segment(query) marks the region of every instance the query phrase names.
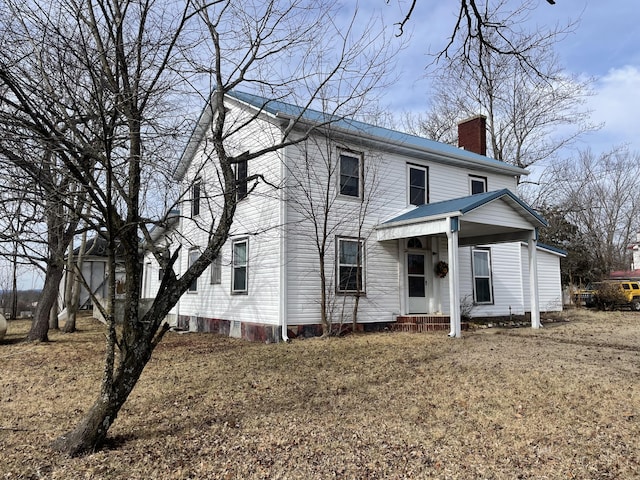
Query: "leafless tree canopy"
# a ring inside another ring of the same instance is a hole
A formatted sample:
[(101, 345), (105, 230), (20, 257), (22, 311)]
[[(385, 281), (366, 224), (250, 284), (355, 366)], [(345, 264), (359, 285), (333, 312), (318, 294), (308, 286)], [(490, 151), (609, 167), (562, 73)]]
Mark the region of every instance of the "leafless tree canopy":
[[(430, 93), (430, 109), (424, 117), (413, 123), (413, 131), (437, 140), (455, 144), (457, 140), (456, 123), (481, 113), (487, 117), (488, 154), (494, 158), (526, 168), (544, 161), (552, 161), (561, 149), (571, 144), (580, 134), (594, 127), (588, 123), (588, 112), (584, 108), (584, 102), (589, 93), (590, 82), (567, 74), (559, 64), (554, 51), (555, 43), (561, 40), (566, 31), (561, 29), (551, 30), (544, 35), (527, 33), (521, 24), (523, 7), (514, 13), (507, 2), (501, 1), (484, 14), (486, 18), (507, 18), (502, 24), (510, 26), (509, 49), (487, 48), (483, 41), (496, 45), (506, 42), (504, 33), (496, 30), (486, 30), (482, 37), (461, 37), (451, 47), (457, 47), (457, 53), (432, 66), (433, 87)], [(527, 61), (510, 53), (515, 50), (525, 52)]]
[[(104, 377), (95, 403), (75, 429), (56, 440), (55, 447), (74, 456), (101, 447), (108, 430), (166, 330), (161, 321), (189, 286), (218, 255), (234, 220), (237, 186), (232, 166), (304, 140), (305, 135), (290, 136), (304, 108), (275, 143), (253, 151), (236, 151), (232, 141), (251, 128), (252, 120), (237, 122), (227, 116), (224, 94), (237, 88), (308, 107), (322, 101), (327, 123), (356, 114), (374, 90), (380, 87), (393, 65), (390, 59), (395, 48), (377, 19), (361, 21), (358, 12), (346, 16), (333, 1), (194, 1), (66, 0), (49, 3), (0, 1), (3, 27), (0, 37), (0, 154), (40, 186), (55, 207), (51, 222), (59, 233), (56, 246), (67, 245), (78, 223), (106, 240), (109, 270), (115, 272), (116, 251), (126, 273), (123, 300), (122, 328), (116, 328), (113, 308), (101, 307), (108, 324)], [(218, 175), (220, 191), (213, 222), (203, 226), (210, 238), (197, 261), (184, 271), (175, 268), (179, 253), (164, 246), (155, 248), (148, 231), (155, 225), (165, 225), (168, 212), (185, 200), (184, 191), (172, 196), (173, 176), (177, 159), (193, 123), (184, 122), (189, 112), (206, 102), (211, 121), (206, 135), (208, 162)], [(139, 254), (144, 243), (153, 253), (165, 272), (158, 294), (147, 312), (139, 304), (142, 269)], [(108, 305), (114, 305), (115, 275), (109, 276)], [(48, 259), (58, 272), (63, 253)], [(250, 181), (259, 183), (264, 179), (259, 171)]]
[(635, 235), (640, 229), (640, 205), (638, 201), (640, 194), (640, 155), (622, 147), (609, 152), (596, 154), (588, 150), (580, 152), (576, 158), (567, 159), (546, 170), (542, 180), (549, 187), (541, 201), (550, 206), (554, 206), (562, 211), (566, 220), (577, 229), (574, 236), (579, 236), (589, 257), (591, 269), (596, 277), (606, 278), (612, 270), (626, 270), (630, 268), (628, 245), (635, 239)]
[[(480, 59), (484, 58), (485, 53), (513, 58), (528, 70), (537, 71), (537, 65), (530, 56), (530, 50), (538, 45), (551, 43), (560, 31), (565, 33), (573, 27), (572, 23), (563, 27), (526, 33), (520, 26), (531, 10), (537, 7), (529, 2), (521, 2), (514, 7), (510, 6), (511, 2), (500, 0), (496, 5), (484, 0), (460, 0), (459, 6), (451, 34), (445, 46), (435, 54), (436, 60), (460, 57), (470, 58), (475, 50), (480, 52)], [(405, 26), (410, 22), (419, 0), (412, 0), (404, 18), (396, 24), (398, 28), (398, 35), (403, 35)], [(545, 0), (551, 5), (555, 4), (555, 0)], [(495, 16), (495, 11), (501, 11), (503, 15)]]

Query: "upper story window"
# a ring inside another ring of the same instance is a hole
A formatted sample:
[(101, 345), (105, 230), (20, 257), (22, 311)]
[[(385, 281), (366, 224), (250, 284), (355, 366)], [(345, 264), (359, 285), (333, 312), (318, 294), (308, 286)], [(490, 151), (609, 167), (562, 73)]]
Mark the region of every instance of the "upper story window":
[(191, 191), (191, 216), (194, 217), (199, 215), (200, 211), (201, 189), (202, 183), (201, 179), (196, 179), (192, 186)]
[(407, 171), (408, 185), (407, 189), (408, 193), (408, 203), (411, 205), (422, 205), (428, 202), (428, 168), (414, 165), (407, 165)]
[(239, 161), (235, 166), (236, 193), (236, 197), (238, 201), (246, 197), (248, 193), (248, 160)]
[(487, 178), (481, 176), (469, 175), (470, 193), (473, 195), (487, 192)]
[(341, 153), (339, 157), (339, 170), (340, 174), (339, 185), (339, 193), (342, 195), (356, 198), (360, 198), (362, 195), (362, 169), (363, 159), (362, 155), (347, 153)]

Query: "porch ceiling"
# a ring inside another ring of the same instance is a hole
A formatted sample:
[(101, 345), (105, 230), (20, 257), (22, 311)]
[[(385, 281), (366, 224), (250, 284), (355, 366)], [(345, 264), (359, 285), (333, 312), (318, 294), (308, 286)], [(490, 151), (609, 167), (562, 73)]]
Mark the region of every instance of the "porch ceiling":
[(467, 245), (495, 243), (528, 240), (532, 230), (541, 226), (546, 226), (546, 221), (529, 206), (509, 190), (505, 189), (420, 206), (391, 218), (377, 226), (377, 240), (382, 241), (425, 235), (442, 235), (457, 228), (460, 246)]

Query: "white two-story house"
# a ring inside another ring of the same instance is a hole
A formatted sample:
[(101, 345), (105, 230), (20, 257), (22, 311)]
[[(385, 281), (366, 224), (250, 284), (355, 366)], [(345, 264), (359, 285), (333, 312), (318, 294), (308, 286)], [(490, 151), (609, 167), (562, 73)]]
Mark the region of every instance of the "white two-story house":
[[(350, 325), (357, 301), (357, 328), (403, 323), (446, 326), (450, 336), (461, 336), (461, 314), (484, 317), (530, 314), (532, 327), (540, 327), (540, 312), (562, 309), (559, 260), (562, 252), (537, 244), (537, 229), (545, 227), (545, 220), (514, 194), (520, 176), (528, 174), (525, 170), (481, 155), (485, 136), (483, 118), (479, 117), (461, 125), (461, 148), (356, 121), (339, 120), (316, 130), (307, 140), (236, 166), (238, 182), (247, 181), (236, 210), (231, 234), (217, 259), (180, 299), (169, 319), (177, 326), (199, 331), (211, 331), (252, 340), (273, 341), (320, 330), (322, 313), (335, 324)], [(167, 235), (172, 249), (181, 246), (177, 270), (184, 271), (199, 255), (206, 244), (219, 199), (219, 177), (213, 164), (208, 164), (207, 130), (215, 114), (206, 108), (174, 175), (183, 187), (185, 198), (175, 230)], [(302, 113), (300, 131), (325, 118), (322, 113), (242, 92), (228, 93), (225, 106), (236, 122), (255, 116), (233, 146), (238, 152), (255, 150), (281, 137), (285, 128)], [(145, 259), (144, 296), (154, 296), (162, 275), (149, 255)]]

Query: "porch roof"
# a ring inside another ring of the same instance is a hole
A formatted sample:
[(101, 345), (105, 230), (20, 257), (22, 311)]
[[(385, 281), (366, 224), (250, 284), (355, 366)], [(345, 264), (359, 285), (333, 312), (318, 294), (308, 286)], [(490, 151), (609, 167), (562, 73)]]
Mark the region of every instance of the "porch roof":
[(548, 223), (532, 208), (508, 189), (498, 190), (419, 206), (411, 210), (403, 212), (381, 223), (377, 228), (377, 239), (381, 241), (424, 235), (432, 235), (445, 234), (449, 231), (459, 231), (460, 245), (494, 243), (527, 240), (532, 230)]

